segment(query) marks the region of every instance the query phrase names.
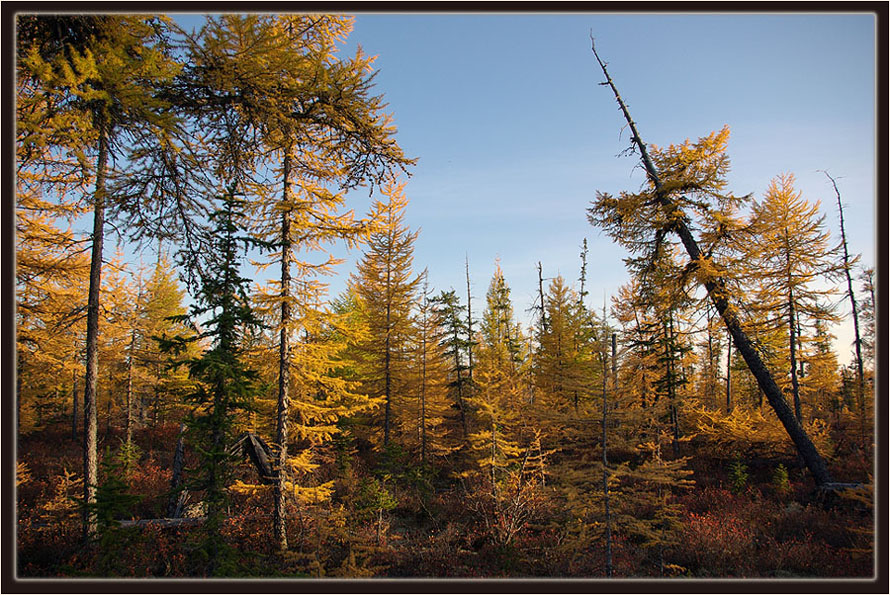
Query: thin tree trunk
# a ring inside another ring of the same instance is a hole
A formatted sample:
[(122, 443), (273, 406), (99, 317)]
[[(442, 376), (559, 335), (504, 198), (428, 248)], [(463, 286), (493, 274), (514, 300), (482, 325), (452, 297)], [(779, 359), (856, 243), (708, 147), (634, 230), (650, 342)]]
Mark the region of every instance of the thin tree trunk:
[(543, 289), (542, 265), (540, 261), (537, 263), (540, 309), (540, 319), (542, 332), (547, 333), (547, 323)]
[(157, 428), (159, 421), (160, 397), (161, 364), (159, 360), (156, 367), (156, 380), (154, 384), (154, 392), (152, 406), (152, 427)]
[(103, 250), (106, 190), (105, 183), (108, 152), (106, 121), (104, 115), (98, 118), (98, 151), (95, 190), (93, 199), (94, 211), (90, 273), (88, 296), (86, 340), (85, 351), (86, 362), (84, 395), (83, 482), (84, 490), (83, 533), (84, 539), (88, 539), (95, 534), (97, 527), (96, 513), (90, 509), (95, 503), (95, 499), (98, 476), (98, 455), (97, 450), (98, 418), (97, 404), (99, 309)]
[[(543, 287), (542, 265), (540, 261), (537, 263), (538, 279), (539, 302), (540, 314), (540, 331), (542, 335), (547, 333), (547, 323)], [(530, 404), (534, 405), (535, 395), (535, 387), (533, 383), (530, 393), (531, 395)], [(576, 413), (578, 406), (578, 398), (576, 392), (574, 399)], [(583, 292), (584, 273), (583, 268), (582, 266), (581, 280)], [(535, 365), (533, 361), (532, 369), (534, 370)]]
[(585, 286), (587, 274), (586, 272), (587, 266), (588, 245), (586, 238), (583, 238), (582, 251), (580, 255), (582, 263), (580, 275), (580, 280), (579, 305), (583, 305), (586, 294)]
[(853, 287), (852, 277), (850, 271), (852, 267), (851, 260), (849, 256), (847, 240), (846, 239), (844, 217), (841, 196), (834, 178), (826, 172), (824, 172), (832, 183), (836, 194), (840, 221), (840, 227), (843, 251), (843, 260), (845, 276), (847, 280), (847, 291), (851, 304), (851, 308), (854, 324), (855, 348), (857, 368), (857, 380), (861, 385), (864, 381), (864, 377), (863, 360), (861, 352), (861, 341), (858, 312), (858, 308)]
[(732, 351), (733, 346), (732, 341), (732, 333), (729, 331), (728, 336), (727, 350), (726, 373), (725, 400), (726, 410), (727, 414), (731, 413), (732, 409), (731, 373)]
[(386, 299), (386, 331), (384, 347), (384, 384), (385, 406), (384, 431), (384, 449), (388, 446), (390, 438), (391, 408), (391, 395), (392, 389), (391, 366), (391, 298), (390, 290), (391, 274), (390, 268), (391, 260), (387, 262)]
[(789, 309), (789, 324), (790, 346), (790, 369), (794, 410), (795, 417), (798, 423), (802, 423), (802, 419), (797, 364), (796, 341), (795, 306), (793, 298), (793, 292), (789, 291), (788, 305)]
[(126, 405), (125, 441), (128, 451), (132, 446), (133, 418), (132, 395), (132, 389), (133, 381), (132, 377), (133, 365), (133, 356), (136, 340), (136, 332), (134, 328), (131, 332), (131, 339), (129, 349), (129, 353), (127, 369), (127, 378), (126, 393), (125, 397)]
[(798, 423), (802, 423), (802, 417), (800, 397), (800, 389), (797, 365), (797, 350), (799, 339), (799, 326), (798, 315), (792, 287), (793, 282), (790, 258), (790, 250), (788, 246), (788, 229), (784, 228), (784, 232), (786, 265), (788, 289), (788, 311), (790, 371), (793, 403), (795, 415)]
[(679, 443), (680, 435), (678, 414), (678, 410), (676, 400), (676, 388), (677, 381), (675, 373), (676, 364), (675, 357), (676, 352), (674, 344), (675, 338), (673, 323), (673, 313), (672, 309), (669, 313), (667, 330), (669, 351), (667, 360), (669, 379), (669, 406), (672, 431), (672, 450), (675, 459), (679, 457)]
[(424, 466), (426, 463), (426, 417), (425, 396), (426, 382), (427, 360), (427, 340), (428, 322), (427, 313), (429, 305), (427, 298), (427, 274), (425, 270), (424, 274), (422, 327), (421, 346), (422, 369), (421, 382), (421, 461)]
[(274, 488), (274, 509), (273, 518), (274, 530), (280, 551), (286, 551), (288, 547), (286, 527), (286, 500), (288, 423), (291, 356), (290, 341), (291, 308), (290, 299), (291, 274), (290, 270), (291, 248), (291, 215), (289, 201), (290, 193), (291, 158), (289, 149), (283, 157), (283, 201), (285, 205), (281, 215), (281, 321), (279, 353), (279, 385), (277, 411), (276, 440), (278, 449), (277, 466), (277, 475)]
[(73, 381), (72, 390), (73, 405), (72, 416), (72, 436), (76, 441), (77, 437), (78, 402), (77, 377), (77, 370), (75, 369), (72, 374), (72, 383)]
[[(723, 319), (736, 347), (792, 440), (818, 485), (823, 486), (832, 482), (826, 463), (805, 431), (797, 421), (781, 392), (751, 341), (742, 328), (739, 319), (729, 306), (728, 295), (725, 281), (718, 275), (706, 279), (703, 283), (713, 304)], [(659, 174), (652, 161), (626, 106), (608, 72), (592, 44), (592, 50), (613, 92), (632, 133), (632, 141), (640, 151), (642, 163), (655, 189), (655, 198), (664, 209), (672, 211), (677, 210), (665, 191)], [(682, 217), (673, 217), (673, 230), (679, 236), (692, 263), (697, 263), (705, 259), (691, 231)]]
[(187, 492), (181, 487), (183, 482), (182, 478), (184, 462), (184, 437), (187, 427), (183, 422), (180, 427), (177, 443), (175, 448), (172, 468), (171, 485), (171, 495), (168, 501), (167, 518), (177, 518), (181, 516)]
[[(606, 577), (612, 577), (612, 543), (610, 506), (608, 480), (607, 431), (607, 414), (608, 410), (607, 389), (608, 368), (607, 367), (607, 357), (604, 345), (603, 356), (602, 407), (601, 439), (602, 441), (602, 485), (604, 501), (604, 509), (606, 520)], [(612, 368), (613, 376), (615, 371), (614, 351), (615, 341), (615, 336), (613, 333), (612, 338)]]
[(468, 374), (470, 391), (473, 391), (473, 331), (470, 281), (468, 257), (465, 257), (465, 265), (467, 288), (467, 325), (468, 343), (467, 347), (468, 353)]
[(492, 419), (491, 430), (491, 435), (490, 452), (491, 462), (490, 477), (495, 503), (497, 506), (498, 490), (496, 479), (496, 474), (495, 470), (496, 466), (496, 457), (497, 451), (496, 447), (497, 431), (497, 423)]
[(707, 346), (708, 368), (708, 375), (707, 382), (705, 386), (706, 395), (708, 402), (712, 403), (716, 400), (713, 381), (715, 374), (713, 338), (712, 319), (710, 304), (706, 302), (707, 334)]
[(460, 362), (459, 339), (456, 325), (453, 329), (453, 335), (455, 342), (455, 348), (454, 352), (455, 362), (455, 368), (457, 376), (456, 386), (457, 386), (458, 403), (460, 415), (463, 439), (466, 440), (468, 435), (468, 431), (465, 407), (463, 396), (463, 389), (464, 379), (461, 375)]
[(824, 172), (832, 183), (836, 194), (840, 221), (840, 228), (843, 251), (843, 266), (847, 284), (847, 293), (850, 300), (854, 327), (854, 342), (857, 368), (857, 403), (859, 410), (862, 435), (865, 436), (865, 421), (866, 415), (864, 383), (864, 369), (861, 348), (861, 339), (857, 304), (853, 287), (851, 272), (852, 264), (849, 255), (845, 231), (844, 217), (841, 196), (835, 180), (828, 172)]
[(424, 336), (422, 340), (422, 367), (421, 390), (421, 461), (424, 466), (426, 463), (426, 414), (425, 399), (426, 377), (426, 337)]

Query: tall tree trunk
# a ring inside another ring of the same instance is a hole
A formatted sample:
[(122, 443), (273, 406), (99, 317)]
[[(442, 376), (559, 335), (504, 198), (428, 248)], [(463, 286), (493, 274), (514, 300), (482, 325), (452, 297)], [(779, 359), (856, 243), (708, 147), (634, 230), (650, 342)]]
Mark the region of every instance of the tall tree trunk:
[(798, 423), (802, 423), (802, 419), (797, 364), (797, 353), (796, 351), (797, 337), (795, 321), (795, 307), (793, 297), (793, 292), (789, 292), (788, 306), (789, 308), (789, 325), (790, 347), (790, 369), (794, 411), (795, 416)]
[(668, 357), (667, 361), (669, 384), (669, 407), (672, 432), (672, 451), (675, 459), (679, 457), (679, 443), (680, 435), (678, 413), (678, 409), (676, 401), (676, 385), (677, 381), (676, 374), (676, 351), (674, 343), (675, 339), (675, 335), (673, 325), (673, 311), (670, 310), (668, 316), (667, 334), (668, 348)]
[(427, 362), (427, 336), (429, 320), (428, 317), (429, 304), (428, 297), (428, 275), (426, 270), (423, 274), (424, 277), (421, 331), (421, 380), (420, 391), (421, 407), (420, 425), (421, 443), (421, 461), (424, 466), (426, 463), (426, 404), (425, 400), (426, 394)]
[[(540, 261), (537, 263), (539, 296), (540, 306), (540, 317), (541, 329), (543, 333), (547, 333), (547, 323), (545, 306), (543, 288), (542, 265)], [(582, 278), (583, 280), (583, 273)]]
[(290, 269), (291, 251), (291, 215), (289, 202), (290, 192), (291, 158), (289, 149), (283, 157), (283, 201), (285, 205), (281, 215), (281, 321), (279, 353), (279, 376), (276, 435), (277, 450), (277, 473), (274, 489), (274, 509), (273, 518), (274, 530), (280, 551), (286, 551), (288, 547), (286, 527), (286, 494), (288, 442), (288, 429), (290, 374), (291, 360), (290, 337), (291, 312), (290, 297), (291, 275)]
[(497, 425), (494, 419), (492, 419), (491, 428), (490, 456), (491, 458), (490, 479), (492, 486), (492, 494), (494, 495), (496, 507), (498, 504), (498, 495), (499, 491), (497, 485), (495, 468), (496, 470), (496, 460), (497, 450), (496, 446), (497, 432)]
[(464, 401), (463, 396), (463, 389), (464, 379), (461, 375), (460, 362), (459, 338), (457, 332), (457, 327), (454, 327), (453, 335), (455, 342), (455, 368), (457, 377), (456, 382), (459, 409), (461, 422), (462, 434), (465, 441), (468, 435), (467, 421)]
[[(603, 361), (602, 400), (602, 419), (601, 423), (602, 457), (601, 462), (603, 470), (602, 475), (602, 486), (604, 502), (604, 509), (606, 520), (606, 577), (612, 577), (612, 545), (610, 504), (608, 480), (609, 476), (607, 450), (607, 422), (608, 402), (607, 398), (608, 358), (604, 344), (602, 363)], [(612, 334), (612, 371), (614, 376), (615, 368), (614, 354), (615, 350), (615, 335)]]
[(72, 415), (72, 436), (76, 441), (77, 437), (78, 402), (77, 377), (77, 370), (75, 369), (72, 374), (72, 396), (73, 400)]
[(732, 409), (731, 373), (732, 353), (733, 344), (732, 343), (732, 333), (729, 331), (728, 336), (727, 350), (726, 371), (725, 400), (726, 410), (727, 414), (731, 413)]
[(133, 421), (132, 391), (133, 381), (132, 377), (133, 367), (133, 358), (136, 340), (136, 332), (134, 328), (131, 332), (131, 339), (129, 347), (129, 354), (127, 368), (127, 381), (125, 399), (126, 412), (125, 431), (125, 442), (128, 450), (132, 447)]
[(579, 305), (583, 305), (586, 294), (585, 286), (587, 275), (587, 262), (588, 248), (587, 239), (583, 238), (582, 251), (580, 255), (582, 263), (579, 280), (580, 282), (579, 301)]
[(795, 415), (798, 423), (802, 423), (802, 418), (800, 398), (800, 391), (797, 366), (797, 347), (798, 337), (797, 316), (796, 305), (794, 299), (794, 292), (792, 288), (792, 276), (790, 258), (790, 250), (787, 246), (788, 238), (788, 231), (786, 227), (784, 236), (786, 245), (785, 251), (788, 289), (788, 299), (787, 303), (788, 311), (789, 340), (790, 348), (790, 370), (793, 402)]
[[(823, 486), (832, 482), (826, 463), (805, 431), (797, 421), (781, 392), (751, 341), (742, 328), (739, 319), (729, 305), (726, 283), (722, 277), (714, 275), (703, 282), (708, 294), (730, 333), (734, 343), (796, 447), (818, 485)], [(640, 151), (642, 162), (649, 178), (655, 188), (655, 198), (662, 207), (672, 211), (676, 209), (664, 189), (659, 173), (650, 159), (647, 149), (627, 108), (608, 72), (592, 44), (593, 52), (619, 105), (632, 133), (632, 141)], [(675, 217), (672, 230), (679, 236), (692, 263), (698, 263), (705, 259), (691, 231), (682, 217)]]
[(705, 387), (705, 393), (709, 403), (716, 404), (716, 397), (714, 387), (715, 371), (713, 336), (711, 308), (709, 303), (706, 303), (707, 347), (708, 369), (708, 375)]
[(426, 453), (427, 449), (426, 434), (426, 405), (425, 401), (426, 391), (426, 376), (427, 364), (426, 341), (426, 320), (424, 320), (424, 333), (422, 339), (421, 353), (422, 361), (421, 392), (421, 460), (422, 464), (426, 465)]
[(105, 116), (99, 116), (97, 124), (99, 137), (95, 189), (93, 200), (94, 206), (94, 213), (88, 298), (85, 354), (86, 360), (84, 397), (83, 480), (84, 490), (83, 535), (86, 540), (95, 534), (97, 527), (96, 515), (90, 508), (95, 504), (96, 489), (98, 478), (98, 463), (97, 442), (98, 424), (97, 395), (99, 312), (106, 198), (106, 170), (108, 154), (108, 131)]
[(843, 266), (847, 284), (847, 294), (850, 300), (854, 327), (854, 341), (857, 369), (857, 405), (859, 410), (861, 429), (864, 439), (865, 433), (865, 421), (866, 415), (864, 381), (864, 369), (861, 348), (861, 339), (857, 304), (852, 281), (851, 271), (852, 265), (848, 250), (848, 246), (845, 232), (844, 215), (840, 193), (835, 180), (828, 172), (824, 172), (832, 184), (836, 194), (839, 213), (841, 238), (843, 251)]
[[(392, 362), (391, 355), (391, 315), (392, 300), (390, 287), (391, 279), (391, 254), (387, 263), (386, 290), (386, 332), (384, 346), (384, 391), (385, 399), (384, 434), (384, 449), (388, 446), (390, 439), (391, 409), (392, 381), (391, 366)], [(390, 248), (392, 244), (390, 241)]]
[(468, 256), (465, 259), (465, 265), (467, 289), (467, 325), (468, 343), (467, 347), (468, 353), (468, 372), (469, 386), (471, 393), (473, 389), (473, 336), (471, 296)]

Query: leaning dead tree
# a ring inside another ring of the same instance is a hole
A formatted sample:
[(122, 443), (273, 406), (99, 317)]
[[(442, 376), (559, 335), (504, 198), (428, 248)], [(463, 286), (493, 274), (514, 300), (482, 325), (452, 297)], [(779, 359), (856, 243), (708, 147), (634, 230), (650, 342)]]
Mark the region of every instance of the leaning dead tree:
[(864, 429), (865, 419), (864, 375), (858, 309), (853, 286), (851, 271), (858, 257), (852, 258), (848, 251), (848, 245), (845, 231), (844, 214), (841, 197), (836, 181), (827, 171), (822, 171), (831, 182), (835, 192), (838, 206), (843, 260), (842, 265), (847, 283), (847, 294), (851, 303), (851, 307), (854, 330), (854, 341), (857, 369), (857, 403), (859, 410), (862, 427), (863, 439), (865, 433)]
[(651, 193), (652, 206), (660, 208), (669, 223), (662, 229), (656, 231), (656, 241), (663, 239), (663, 235), (672, 232), (679, 237), (690, 259), (688, 270), (699, 270), (699, 280), (704, 286), (711, 301), (722, 318), (732, 338), (733, 342), (795, 446), (818, 486), (823, 489), (832, 489), (839, 486), (833, 483), (825, 462), (808, 435), (800, 424), (751, 340), (743, 330), (735, 309), (730, 307), (728, 287), (724, 278), (714, 272), (708, 262), (709, 256), (703, 253), (688, 224), (688, 220), (675, 194), (678, 190), (673, 184), (666, 185), (662, 175), (655, 166), (626, 105), (609, 74), (606, 66), (597, 53), (593, 38), (591, 37), (592, 50), (606, 79), (602, 85), (610, 87), (631, 132), (631, 146), (639, 151), (642, 164), (653, 189)]
[[(273, 485), (278, 477), (277, 469), (273, 466), (274, 454), (268, 444), (260, 437), (250, 432), (243, 432), (235, 442), (226, 449), (231, 457), (247, 456), (255, 468), (262, 484)], [(183, 477), (184, 465), (184, 436), (188, 428), (182, 423), (174, 455), (170, 495), (167, 510), (167, 519), (146, 519), (143, 524), (156, 522), (162, 524), (167, 520), (180, 518), (183, 514), (189, 493), (185, 485)], [(174, 522), (168, 526), (180, 526)]]

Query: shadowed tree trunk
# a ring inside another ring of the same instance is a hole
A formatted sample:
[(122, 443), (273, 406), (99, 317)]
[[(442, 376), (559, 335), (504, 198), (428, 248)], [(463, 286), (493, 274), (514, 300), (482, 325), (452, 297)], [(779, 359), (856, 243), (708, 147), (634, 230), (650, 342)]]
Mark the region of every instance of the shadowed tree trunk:
[(732, 355), (732, 335), (730, 331), (728, 335), (726, 368), (726, 379), (725, 394), (726, 412), (727, 414), (731, 413), (732, 409), (731, 373)]
[[(290, 395), (289, 391), (290, 367), (291, 363), (290, 340), (291, 306), (289, 301), (291, 278), (290, 268), (291, 248), (290, 236), (291, 228), (290, 212), (287, 208), (282, 211), (281, 220), (281, 322), (279, 356), (279, 387), (276, 434), (278, 475), (275, 482), (273, 524), (280, 551), (286, 551), (288, 547), (286, 528), (286, 500), (288, 421)], [(291, 158), (289, 150), (284, 153), (283, 164), (283, 202), (288, 205), (290, 191)]]
[(72, 411), (72, 436), (76, 441), (77, 437), (77, 429), (78, 407), (77, 377), (77, 372), (76, 369), (73, 373), (72, 383), (72, 396), (73, 400)]
[(168, 518), (178, 518), (181, 516), (187, 494), (187, 490), (182, 486), (183, 480), (184, 452), (184, 437), (187, 427), (183, 422), (180, 427), (177, 443), (175, 448), (171, 480), (171, 494), (168, 502), (167, 515)]
[[(797, 449), (816, 482), (821, 488), (832, 482), (826, 463), (786, 402), (782, 393), (748, 336), (743, 330), (737, 316), (730, 308), (725, 280), (717, 275), (711, 275), (703, 283), (712, 302), (725, 323), (735, 345)], [(593, 51), (606, 79), (606, 83), (611, 89), (631, 131), (633, 144), (639, 149), (642, 163), (649, 179), (655, 188), (654, 198), (663, 209), (673, 211), (677, 209), (664, 187), (659, 173), (650, 158), (647, 149), (627, 108), (608, 72), (606, 66), (599, 57), (591, 38)], [(671, 230), (678, 235), (693, 265), (705, 260), (696, 240), (683, 217), (674, 217)]]
[(86, 364), (84, 396), (84, 433), (83, 444), (84, 492), (83, 535), (86, 540), (95, 533), (97, 526), (95, 513), (89, 509), (94, 505), (98, 476), (97, 431), (98, 418), (97, 405), (98, 342), (99, 308), (104, 231), (106, 189), (105, 182), (108, 152), (107, 125), (104, 115), (100, 115), (97, 122), (98, 136), (98, 152), (94, 198), (94, 214), (88, 298), (86, 340), (85, 350)]

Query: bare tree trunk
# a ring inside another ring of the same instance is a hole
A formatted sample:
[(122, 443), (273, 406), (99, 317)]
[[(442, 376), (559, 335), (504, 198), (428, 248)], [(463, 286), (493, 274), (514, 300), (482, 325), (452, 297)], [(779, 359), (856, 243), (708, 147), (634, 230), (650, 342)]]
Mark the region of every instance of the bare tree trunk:
[(471, 296), (468, 256), (465, 259), (465, 265), (467, 288), (467, 310), (468, 358), (468, 374), (470, 391), (473, 391), (473, 336)]
[[(547, 324), (543, 286), (542, 265), (540, 261), (537, 263), (538, 279), (539, 305), (539, 317), (540, 331), (543, 335), (547, 333)], [(530, 392), (531, 395), (530, 404), (534, 404), (536, 391), (534, 382)], [(584, 271), (582, 266), (581, 280), (583, 292)], [(575, 396), (575, 408), (577, 413), (577, 393)], [(532, 370), (534, 370), (536, 365), (533, 361)], [(534, 358), (535, 353), (531, 353), (530, 357)]]
[[(712, 302), (723, 320), (732, 337), (734, 343), (799, 452), (818, 485), (823, 486), (832, 482), (826, 463), (805, 431), (797, 421), (778, 387), (740, 323), (735, 313), (730, 309), (725, 281), (720, 276), (714, 276), (703, 282)], [(632, 141), (640, 151), (641, 159), (648, 176), (655, 188), (655, 198), (664, 209), (676, 209), (665, 191), (659, 174), (649, 157), (647, 149), (627, 108), (608, 72), (592, 44), (592, 50), (613, 92), (632, 133)], [(705, 258), (683, 217), (675, 217), (672, 230), (679, 236), (692, 263), (698, 263)]]
[(132, 377), (133, 365), (133, 356), (136, 340), (136, 332), (134, 328), (131, 332), (131, 339), (129, 349), (129, 353), (127, 369), (127, 382), (125, 399), (126, 403), (125, 442), (128, 449), (132, 446), (133, 418), (132, 395), (132, 389), (133, 381)]
[[(602, 408), (601, 436), (602, 444), (602, 485), (604, 501), (604, 509), (606, 520), (606, 577), (612, 577), (612, 549), (611, 518), (608, 479), (609, 475), (607, 451), (607, 424), (608, 420), (607, 379), (608, 375), (607, 358), (604, 344), (603, 357)], [(612, 333), (612, 373), (615, 374), (615, 335)]]
[(587, 275), (587, 262), (588, 248), (587, 239), (583, 238), (582, 251), (580, 255), (582, 263), (579, 281), (580, 281), (579, 304), (583, 305), (586, 294), (585, 286)]
[(96, 168), (96, 180), (93, 200), (94, 206), (94, 214), (87, 314), (87, 321), (85, 353), (86, 361), (84, 403), (84, 437), (83, 442), (84, 492), (83, 533), (84, 539), (89, 539), (97, 531), (97, 521), (94, 512), (89, 509), (95, 502), (96, 489), (98, 478), (98, 455), (97, 450), (98, 418), (97, 404), (99, 308), (103, 251), (106, 191), (105, 183), (108, 152), (106, 120), (104, 116), (100, 116), (98, 123), (98, 154)]
[(286, 551), (288, 547), (286, 527), (286, 499), (288, 426), (291, 355), (290, 342), (291, 307), (289, 300), (291, 281), (290, 265), (291, 253), (291, 216), (289, 203), (290, 191), (291, 159), (289, 150), (284, 153), (283, 164), (283, 201), (285, 205), (281, 215), (281, 322), (279, 353), (279, 376), (276, 436), (277, 450), (277, 475), (274, 488), (274, 506), (273, 521), (275, 533), (280, 551)]
[[(543, 289), (542, 265), (540, 261), (537, 264), (539, 293), (540, 309), (540, 319), (542, 332), (547, 333), (547, 323)], [(582, 280), (583, 278), (583, 272), (582, 274)]]
[(836, 194), (840, 221), (840, 228), (843, 251), (843, 266), (847, 284), (847, 293), (850, 300), (854, 327), (854, 341), (857, 369), (857, 404), (859, 409), (861, 430), (864, 438), (865, 434), (865, 421), (866, 415), (864, 383), (864, 369), (861, 348), (861, 339), (857, 304), (853, 286), (851, 272), (852, 264), (849, 254), (845, 231), (844, 217), (841, 196), (834, 178), (825, 171), (825, 175), (830, 179)]

